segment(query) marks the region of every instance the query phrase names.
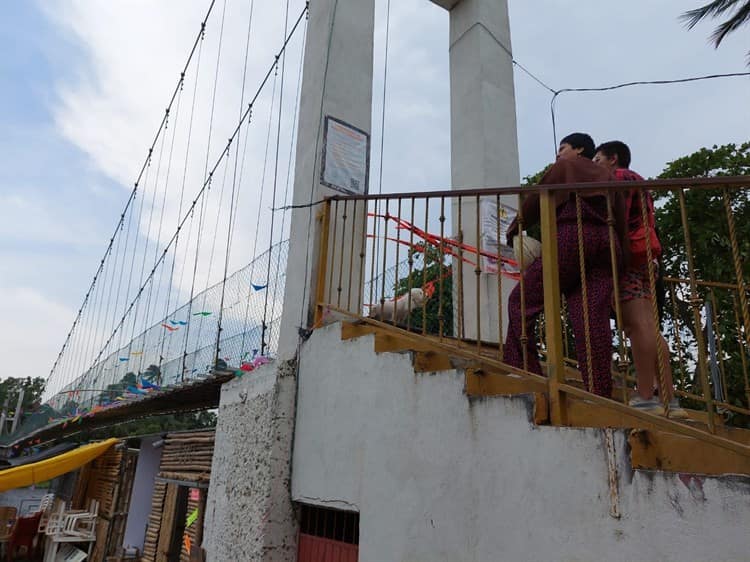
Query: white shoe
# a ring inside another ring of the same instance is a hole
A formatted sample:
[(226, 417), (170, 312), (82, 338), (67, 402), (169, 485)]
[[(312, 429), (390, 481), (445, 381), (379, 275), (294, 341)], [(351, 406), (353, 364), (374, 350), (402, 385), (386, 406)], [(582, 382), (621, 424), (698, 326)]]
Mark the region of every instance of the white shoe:
[(629, 400), (629, 406), (641, 411), (657, 415), (664, 415), (664, 410), (662, 406), (655, 398), (645, 399), (638, 395), (637, 395)]
[(689, 416), (686, 410), (681, 407), (677, 398), (673, 397), (669, 403), (668, 419), (689, 419)]

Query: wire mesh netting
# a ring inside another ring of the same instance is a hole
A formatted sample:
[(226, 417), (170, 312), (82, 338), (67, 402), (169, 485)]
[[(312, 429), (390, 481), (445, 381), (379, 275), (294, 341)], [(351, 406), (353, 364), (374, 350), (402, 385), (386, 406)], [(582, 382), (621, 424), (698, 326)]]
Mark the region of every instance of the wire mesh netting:
[[(228, 278), (225, 283), (219, 283), (196, 295), (192, 301), (181, 306), (123, 346), (94, 365), (79, 377), (56, 393), (44, 403), (56, 411), (67, 410), (66, 405), (74, 405), (79, 410), (110, 401), (140, 379), (164, 386), (177, 385), (206, 376), (215, 363), (236, 367), (260, 355), (272, 356), (276, 353), (285, 281), (288, 241), (282, 241)], [(270, 270), (268, 285), (258, 285), (256, 279)], [(224, 291), (224, 304), (221, 308), (222, 284)]]

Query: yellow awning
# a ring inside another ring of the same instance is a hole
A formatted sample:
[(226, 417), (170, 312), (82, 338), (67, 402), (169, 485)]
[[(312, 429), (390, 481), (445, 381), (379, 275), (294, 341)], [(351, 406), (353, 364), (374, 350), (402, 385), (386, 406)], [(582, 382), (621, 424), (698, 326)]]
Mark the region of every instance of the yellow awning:
[(12, 468), (0, 472), (0, 493), (12, 489), (25, 487), (52, 479), (63, 474), (77, 469), (103, 454), (120, 440), (114, 438), (103, 441), (89, 444), (47, 459), (38, 462)]

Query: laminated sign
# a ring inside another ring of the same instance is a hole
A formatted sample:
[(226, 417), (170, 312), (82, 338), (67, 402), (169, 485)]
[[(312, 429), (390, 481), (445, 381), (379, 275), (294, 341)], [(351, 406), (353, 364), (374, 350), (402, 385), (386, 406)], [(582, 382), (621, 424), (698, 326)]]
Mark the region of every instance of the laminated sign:
[(325, 116), (321, 176), (321, 183), (332, 189), (347, 194), (362, 195), (368, 193), (370, 138), (368, 133), (330, 116)]
[[(483, 198), (480, 205), (481, 219), (481, 238), (482, 250), (509, 260), (515, 260), (515, 256), (512, 248), (504, 243), (508, 228), (516, 214), (516, 209), (507, 205), (502, 204), (498, 207), (495, 198)], [(482, 272), (493, 274), (498, 274), (498, 260), (487, 256), (483, 256)], [(518, 269), (506, 263), (502, 263), (502, 271), (509, 273), (517, 273)], [(498, 232), (500, 237), (498, 241)]]

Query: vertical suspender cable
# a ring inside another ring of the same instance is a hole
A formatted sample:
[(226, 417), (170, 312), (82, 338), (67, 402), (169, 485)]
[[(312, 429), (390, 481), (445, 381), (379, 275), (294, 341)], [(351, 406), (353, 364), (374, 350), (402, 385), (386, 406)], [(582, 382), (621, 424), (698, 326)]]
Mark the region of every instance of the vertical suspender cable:
[[(235, 148), (235, 158), (233, 171), (231, 197), (230, 202), (229, 224), (227, 230), (226, 250), (220, 301), (214, 360), (214, 364), (218, 363), (221, 350), (221, 341), (223, 314), (227, 276), (231, 252), (233, 230), (236, 213), (236, 206), (235, 193), (239, 199), (238, 186), (238, 165), (240, 153), (240, 142), (238, 141)], [(239, 113), (241, 118), (244, 109), (246, 80), (253, 15), (254, 1), (250, 0), (250, 7), (246, 39), (241, 90)], [(250, 131), (250, 120), (246, 125), (246, 133)], [(241, 356), (236, 359), (241, 362)], [(247, 148), (247, 142), (244, 147)]]
[[(206, 158), (204, 169), (204, 180), (208, 181), (208, 189), (210, 190), (213, 174), (213, 170), (209, 175), (208, 171), (215, 106), (218, 86), (218, 77), (221, 58), (226, 10), (226, 0), (224, 0), (220, 27), (217, 56), (215, 68), (209, 127), (207, 143)], [(201, 211), (199, 217), (199, 222), (193, 271), (193, 278), (191, 284), (190, 296), (188, 306), (188, 317), (192, 316), (192, 308), (195, 291), (195, 283), (201, 240), (206, 197), (201, 198)], [(188, 322), (185, 328), (185, 341), (183, 353), (181, 379), (184, 379), (184, 374), (187, 367), (186, 363), (187, 357), (187, 349), (189, 341), (191, 323), (189, 317)]]
[(282, 221), (280, 230), (279, 241), (277, 248), (276, 265), (275, 269), (276, 273), (273, 290), (271, 318), (273, 319), (279, 281), (281, 274), (281, 263), (282, 244), (284, 233), (286, 216), (288, 211), (287, 207), (290, 192), (293, 154), (296, 138), (296, 127), (301, 91), (301, 84), (303, 64), (307, 33), (307, 27), (303, 31), (303, 37), (301, 43), (301, 50), (296, 89), (295, 103), (292, 121), (292, 132), (290, 136), (290, 146), (288, 159), (284, 201), (282, 208)]
[[(285, 74), (285, 68), (286, 52), (282, 52), (281, 71), (281, 82), (279, 98), (278, 119), (276, 142), (273, 186), (272, 195), (272, 209), (276, 207), (276, 196), (278, 181), (278, 166), (283, 105), (283, 97)], [(265, 294), (261, 336), (261, 355), (265, 355), (266, 342), (268, 303), (268, 299), (270, 292), (266, 289)], [(275, 221), (275, 214), (272, 210), (271, 215), (271, 222), (269, 239), (268, 262), (265, 284), (268, 287), (270, 279), (271, 255), (273, 246), (273, 241)], [(288, 30), (289, 0), (286, 1), (284, 28), (284, 37), (286, 38)]]

